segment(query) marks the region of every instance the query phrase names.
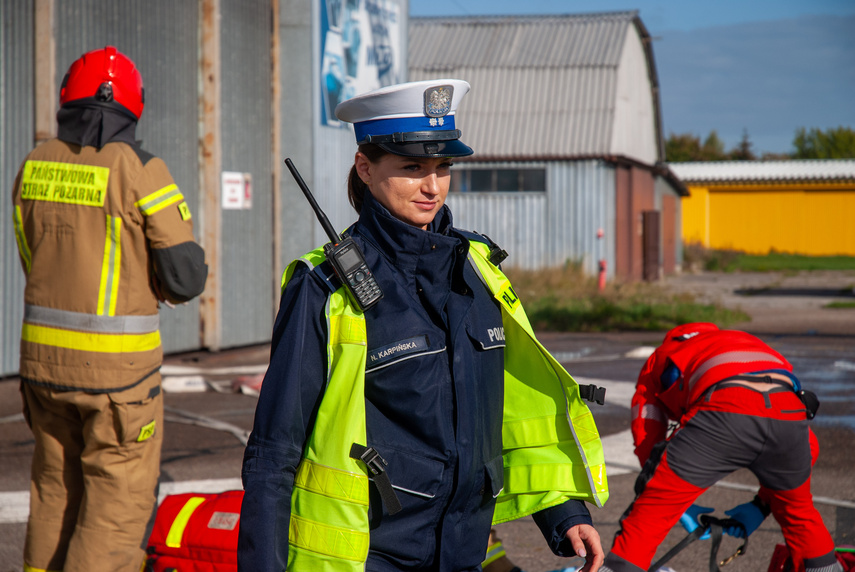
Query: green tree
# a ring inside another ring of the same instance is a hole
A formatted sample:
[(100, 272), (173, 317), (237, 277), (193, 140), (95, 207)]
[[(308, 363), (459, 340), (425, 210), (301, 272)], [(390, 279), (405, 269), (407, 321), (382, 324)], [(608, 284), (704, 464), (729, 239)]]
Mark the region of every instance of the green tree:
[(683, 134), (677, 134), (671, 133), (665, 143), (666, 162), (685, 162), (698, 160), (700, 152), (700, 138), (689, 133)]
[(796, 130), (793, 144), (795, 151), (791, 156), (795, 159), (834, 159), (855, 158), (855, 129), (841, 126), (823, 131), (817, 128), (812, 128), (808, 131), (803, 127)]
[(666, 161), (671, 162), (704, 161), (712, 161), (723, 160), (727, 158), (722, 141), (718, 137), (717, 132), (713, 129), (702, 144), (699, 137), (690, 133), (678, 134), (671, 133), (665, 143)]
[(758, 159), (752, 150), (753, 145), (750, 140), (747, 129), (744, 129), (742, 137), (739, 143), (729, 153), (729, 157), (731, 160), (744, 161), (752, 161)]
[(726, 159), (726, 156), (724, 150), (724, 144), (720, 139), (716, 131), (712, 130), (704, 142), (701, 148), (701, 160), (706, 161), (718, 161)]

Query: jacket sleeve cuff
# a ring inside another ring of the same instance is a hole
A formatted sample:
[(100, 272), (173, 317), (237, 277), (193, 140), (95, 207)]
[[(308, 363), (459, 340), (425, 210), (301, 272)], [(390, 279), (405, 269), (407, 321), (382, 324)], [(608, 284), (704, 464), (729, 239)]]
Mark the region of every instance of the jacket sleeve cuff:
[(550, 548), (556, 556), (567, 557), (575, 556), (575, 552), (566, 536), (567, 531), (574, 526), (581, 524), (593, 525), (589, 510), (583, 501), (571, 499), (560, 505), (546, 509), (533, 514), (533, 519), (540, 529)]
[(167, 248), (151, 250), (156, 275), (166, 299), (173, 303), (182, 303), (190, 300), (203, 292), (209, 267), (205, 264), (205, 252), (196, 242), (189, 241)]

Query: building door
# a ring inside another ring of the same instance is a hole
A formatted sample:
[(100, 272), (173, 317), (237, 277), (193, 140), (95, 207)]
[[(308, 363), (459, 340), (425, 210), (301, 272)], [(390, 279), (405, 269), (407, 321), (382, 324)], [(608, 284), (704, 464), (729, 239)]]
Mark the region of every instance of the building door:
[(661, 219), (660, 212), (652, 210), (642, 212), (643, 254), (643, 280), (648, 281), (655, 281), (659, 279), (660, 275), (660, 235)]

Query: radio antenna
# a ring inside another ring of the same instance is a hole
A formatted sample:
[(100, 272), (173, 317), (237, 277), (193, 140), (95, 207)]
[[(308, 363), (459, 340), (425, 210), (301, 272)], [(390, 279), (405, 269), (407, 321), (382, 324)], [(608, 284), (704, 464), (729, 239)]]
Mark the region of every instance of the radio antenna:
[(341, 241), (341, 237), (335, 230), (328, 218), (318, 205), (310, 190), (297, 170), (290, 158), (286, 158), (285, 163), (292, 175), (313, 209), (321, 225), (333, 244), (337, 244)]

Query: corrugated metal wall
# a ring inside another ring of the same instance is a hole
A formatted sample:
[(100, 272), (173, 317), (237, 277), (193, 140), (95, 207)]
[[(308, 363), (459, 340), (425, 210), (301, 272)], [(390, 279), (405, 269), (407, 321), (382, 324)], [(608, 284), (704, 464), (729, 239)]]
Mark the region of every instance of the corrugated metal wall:
[[(195, 2), (174, 2), (170, 0), (124, 0), (120, 2), (105, 2), (98, 0), (64, 0), (56, 3), (56, 65), (58, 86), (71, 63), (84, 52), (113, 44), (132, 59), (143, 77), (145, 87), (146, 105), (137, 130), (137, 138), (142, 140), (142, 147), (165, 161), (191, 209), (194, 217), (195, 233), (198, 239), (204, 215), (199, 209), (197, 88), (198, 82), (197, 48), (198, 8)], [(161, 309), (161, 330), (165, 351), (170, 352), (199, 348), (198, 300), (173, 310)]]
[[(683, 247), (681, 235), (682, 221), (682, 201), (676, 190), (665, 178), (657, 176), (654, 183), (655, 193), (655, 208), (662, 213), (662, 228), (663, 236), (660, 242), (663, 250), (660, 258), (663, 262), (665, 274), (670, 274), (678, 270), (682, 263)], [(667, 254), (664, 250), (669, 244), (673, 245), (673, 251)], [(674, 235), (670, 237), (664, 235), (669, 230)], [(665, 202), (670, 201), (674, 207), (668, 207)], [(670, 266), (668, 261), (674, 261)], [(669, 216), (673, 219), (668, 221)]]
[(19, 361), (19, 345), (23, 308), (24, 276), (20, 263), (12, 222), (11, 191), (19, 165), (32, 147), (34, 139), (33, 68), (34, 27), (33, 22), (34, 2), (30, 0), (0, 2), (0, 174), (2, 194), (0, 198), (0, 302), (2, 309), (2, 318), (0, 322), (0, 375), (17, 372)]
[(591, 66), (582, 68), (485, 68), (459, 67), (440, 73), (411, 69), (412, 81), (450, 77), (467, 80), (473, 89), (462, 101), (459, 110), (459, 127), (463, 132), (465, 141), (476, 150), (478, 156), (488, 158), (529, 159), (611, 154), (614, 115), (615, 69)]
[(459, 107), (458, 124), (482, 160), (528, 160), (599, 156), (627, 156), (652, 164), (658, 159), (658, 101), (655, 91), (655, 67), (644, 43), (649, 38), (635, 11), (581, 15), (442, 18), (414, 18), (410, 24), (410, 77), (414, 80), (454, 77), (469, 81), (473, 89)]
[(274, 233), (273, 228), (271, 151), (271, 65), (270, 52), (271, 8), (269, 0), (221, 0), (221, 46), (222, 78), (221, 100), (222, 144), (222, 170), (252, 173), (252, 209), (222, 211), (220, 248), (221, 312), (221, 348), (269, 341), (274, 315), (271, 304), (276, 286), (272, 279)]
[[(451, 193), (447, 202), (453, 213), (455, 226), (487, 234), (510, 254), (506, 266), (527, 269), (535, 269), (563, 264), (568, 261), (582, 261), (585, 272), (595, 275), (599, 258), (605, 258), (610, 277), (614, 271), (615, 227), (615, 175), (613, 166), (604, 161), (592, 160), (575, 162), (525, 163), (512, 162), (467, 164), (465, 168), (505, 168), (542, 167), (547, 169), (547, 192), (483, 193)], [(597, 232), (602, 227), (605, 237), (597, 240)]]
[[(551, 163), (548, 175), (549, 199), (549, 265), (559, 265), (568, 260), (582, 260), (585, 272), (595, 276), (598, 271), (598, 262), (602, 257), (607, 262), (607, 277), (611, 278), (614, 274), (614, 254), (616, 234), (615, 211), (615, 167), (606, 161), (593, 160), (587, 161)], [(596, 238), (598, 229), (603, 229), (603, 239)]]
[[(315, 186), (312, 190), (319, 205), (325, 212), (335, 228), (340, 232), (355, 221), (358, 216), (347, 200), (346, 181), (357, 148), (352, 129), (320, 126), (319, 120), (316, 124), (315, 151)], [(312, 219), (314, 223), (312, 236), (313, 242), (312, 248), (325, 244), (329, 239), (317, 221), (307, 201), (302, 197), (291, 207), (299, 210)]]
[(547, 247), (546, 224), (548, 204), (546, 193), (536, 192), (513, 193), (450, 193), (447, 202), (453, 213), (454, 225), (459, 228), (475, 231), (486, 235), (508, 252), (509, 257), (503, 264), (510, 268), (535, 269), (542, 266)]
[[(786, 184), (721, 187), (710, 187), (708, 216), (710, 248), (738, 250), (754, 254), (766, 254), (773, 250), (812, 256), (855, 255), (855, 226), (852, 222), (852, 216), (855, 211), (855, 187), (851, 184), (795, 184)], [(765, 221), (758, 225), (757, 220)]]

